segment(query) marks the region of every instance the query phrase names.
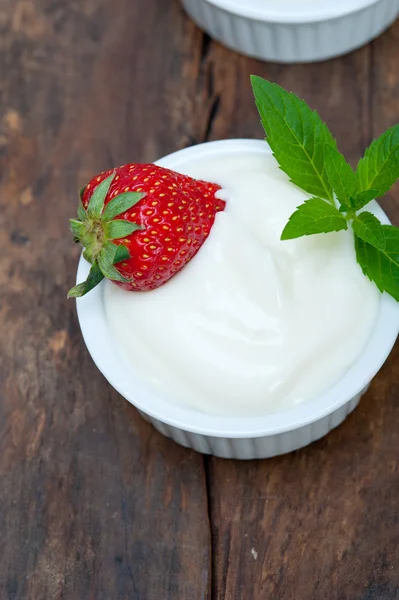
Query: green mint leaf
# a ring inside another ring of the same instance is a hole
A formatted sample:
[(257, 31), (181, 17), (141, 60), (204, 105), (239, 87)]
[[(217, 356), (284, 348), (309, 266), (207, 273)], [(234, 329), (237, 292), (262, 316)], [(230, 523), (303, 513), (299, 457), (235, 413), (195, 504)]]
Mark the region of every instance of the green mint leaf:
[(98, 217), (101, 215), (104, 205), (105, 199), (109, 191), (112, 182), (115, 176), (115, 172), (99, 183), (95, 189), (90, 199), (87, 210), (88, 214), (92, 216)]
[(267, 140), (281, 169), (290, 177), (291, 181), (312, 195), (333, 201), (333, 194), (332, 187), (326, 173), (325, 145), (336, 147), (336, 143), (326, 125), (315, 111), (311, 110), (306, 103), (293, 94), (286, 91), (276, 84), (266, 81), (260, 77), (252, 76), (251, 78), (256, 104), (267, 136)]
[(311, 198), (301, 205), (298, 208), (291, 216), (281, 235), (281, 240), (286, 240), (314, 234), (325, 233), (347, 229), (347, 222), (344, 216), (336, 208), (320, 198)]
[(126, 246), (122, 245), (118, 245), (116, 248), (115, 255), (113, 260), (113, 264), (116, 264), (123, 261), (127, 260), (131, 257), (129, 251)]
[(116, 254), (115, 245), (111, 243), (105, 245), (101, 251), (98, 256), (98, 263), (100, 268), (103, 275), (109, 279), (124, 282), (128, 282), (129, 280), (122, 276), (113, 265), (115, 258)]
[(350, 205), (350, 198), (355, 195), (357, 188), (357, 181), (356, 176), (350, 165), (346, 161), (343, 155), (334, 147), (327, 145), (325, 147), (325, 166), (327, 175), (332, 188), (340, 204)]
[(98, 263), (95, 261), (92, 266), (89, 273), (88, 277), (85, 282), (81, 283), (69, 290), (67, 297), (69, 298), (80, 297), (86, 294), (94, 288), (97, 284), (101, 282), (104, 276), (99, 267)]
[(378, 138), (372, 142), (370, 146), (366, 149), (364, 157), (359, 162), (357, 168), (357, 173), (359, 188), (360, 191), (365, 191), (373, 189), (378, 191), (377, 197), (384, 195), (399, 178), (399, 123), (393, 127), (389, 129)]
[(108, 221), (128, 210), (140, 201), (146, 194), (135, 192), (125, 192), (118, 195), (111, 200), (106, 206), (103, 213), (102, 217), (104, 221)]
[(124, 220), (114, 220), (104, 224), (104, 229), (105, 233), (108, 239), (118, 239), (123, 238), (133, 233), (133, 232), (141, 229), (141, 225)]
[(348, 203), (342, 203), (340, 209), (341, 212), (356, 211), (361, 209), (378, 196), (378, 191), (373, 189), (357, 193), (354, 197), (350, 197)]
[(357, 237), (378, 249), (384, 250), (386, 246), (386, 242), (383, 227), (379, 220), (371, 212), (362, 212), (353, 219), (352, 227)]
[(363, 273), (372, 281), (376, 284), (378, 288), (381, 292), (385, 291), (392, 296), (395, 300), (399, 301), (399, 229), (395, 227), (387, 225), (383, 225), (385, 241), (385, 249), (383, 250), (376, 248), (355, 235), (355, 244), (357, 261), (362, 269)]
[(362, 208), (375, 198), (379, 196), (378, 191), (374, 189), (370, 189), (359, 193), (353, 198), (351, 198), (351, 205), (353, 209), (358, 210)]

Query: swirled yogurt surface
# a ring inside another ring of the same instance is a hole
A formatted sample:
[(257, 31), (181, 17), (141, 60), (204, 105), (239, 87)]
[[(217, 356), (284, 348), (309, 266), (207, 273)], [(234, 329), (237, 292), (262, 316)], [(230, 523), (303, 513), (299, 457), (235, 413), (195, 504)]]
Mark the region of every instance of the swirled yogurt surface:
[(217, 214), (210, 236), (192, 261), (167, 284), (155, 291), (144, 293), (127, 292), (108, 282), (104, 286), (104, 299), (108, 323), (123, 361), (155, 390), (175, 402), (204, 412), (225, 415), (255, 415), (278, 411), (314, 398), (337, 381), (361, 353), (372, 331), (379, 304), (379, 291), (364, 277), (356, 261), (351, 231), (318, 235), (287, 241), (280, 241), (281, 231), (295, 208), (310, 196), (289, 182), (270, 154), (251, 153), (191, 159), (175, 169), (191, 176), (218, 183), (223, 188), (218, 194), (228, 202), (225, 211)]

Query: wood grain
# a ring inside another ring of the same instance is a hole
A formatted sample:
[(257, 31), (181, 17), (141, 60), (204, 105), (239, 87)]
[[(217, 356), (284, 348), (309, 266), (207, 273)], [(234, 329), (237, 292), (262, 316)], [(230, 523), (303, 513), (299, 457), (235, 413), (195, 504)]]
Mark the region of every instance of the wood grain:
[[(153, 160), (201, 135), (201, 118), (192, 119), (202, 94), (197, 88), (197, 75), (200, 69), (202, 35), (184, 16), (176, 3), (113, 1), (2, 1), (0, 15), (1, 129), (0, 248), (1, 264), (0, 359), (0, 598), (6, 600), (142, 600), (208, 598), (210, 557), (206, 488), (202, 457), (178, 447), (152, 430), (123, 399), (113, 392), (94, 366), (81, 340), (73, 302), (66, 301), (66, 291), (73, 282), (78, 254), (70, 240), (66, 219), (76, 213), (77, 188), (96, 172), (122, 162)], [(154, 28), (159, 41), (156, 50), (145, 32)], [(206, 98), (202, 113), (207, 118)]]
[[(73, 302), (66, 302), (65, 293), (72, 283), (78, 255), (67, 230), (67, 219), (75, 213), (76, 191), (95, 172), (128, 161), (151, 161), (173, 150), (210, 139), (263, 136), (249, 86), (250, 73), (267, 77), (298, 93), (319, 110), (336, 135), (339, 145), (354, 165), (371, 137), (399, 120), (398, 23), (373, 44), (349, 56), (321, 64), (284, 67), (262, 63), (232, 53), (202, 34), (185, 16), (176, 0), (0, 0), (0, 599), (9, 600), (399, 600), (399, 471), (397, 453), (399, 439), (399, 348), (395, 350), (358, 409), (339, 429), (310, 448), (274, 460), (244, 463), (203, 458), (164, 439), (112, 390), (95, 368), (82, 342)], [(391, 218), (399, 225), (399, 192), (397, 186), (383, 202)]]

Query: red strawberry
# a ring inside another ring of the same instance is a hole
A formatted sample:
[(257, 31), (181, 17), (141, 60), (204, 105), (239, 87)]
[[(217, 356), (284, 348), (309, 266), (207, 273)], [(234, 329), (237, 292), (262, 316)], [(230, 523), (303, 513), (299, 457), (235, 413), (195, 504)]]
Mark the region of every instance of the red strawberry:
[(220, 186), (191, 178), (152, 164), (130, 164), (101, 174), (90, 181), (81, 191), (81, 202), (78, 209), (78, 219), (69, 220), (76, 240), (85, 247), (84, 256), (92, 265), (88, 279), (70, 290), (68, 297), (83, 296), (105, 277), (127, 290), (134, 291), (148, 291), (163, 285), (192, 259), (206, 239), (214, 222), (216, 212), (224, 210), (225, 202), (214, 197)]

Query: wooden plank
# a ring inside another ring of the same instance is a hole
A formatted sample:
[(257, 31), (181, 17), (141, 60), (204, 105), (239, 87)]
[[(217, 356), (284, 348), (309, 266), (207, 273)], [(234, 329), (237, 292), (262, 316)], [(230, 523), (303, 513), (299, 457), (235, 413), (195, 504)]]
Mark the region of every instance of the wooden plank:
[[(74, 208), (75, 190), (96, 171), (130, 160), (148, 161), (187, 144), (225, 137), (262, 137), (248, 81), (251, 71), (274, 80), (304, 96), (321, 113), (336, 134), (340, 146), (354, 164), (370, 138), (397, 120), (396, 26), (372, 46), (350, 56), (320, 65), (286, 67), (267, 65), (240, 57), (207, 40), (183, 15), (176, 2), (105, 0), (80, 3), (3, 0), (0, 10), (0, 205), (0, 285), (8, 290), (0, 302), (0, 557), (0, 597), (9, 600), (164, 598), (206, 599), (210, 591), (209, 536), (206, 490), (201, 458), (163, 439), (105, 384), (83, 347), (72, 304), (63, 299), (78, 258), (64, 227)], [(212, 598), (366, 600), (399, 598), (399, 579), (396, 573), (398, 528), (397, 405), (397, 348), (355, 414), (328, 438), (299, 453), (266, 462), (237, 463), (212, 459), (207, 460), (213, 535)], [(384, 202), (389, 213), (397, 221), (397, 188)]]
[[(212, 597), (219, 600), (369, 600), (399, 599), (398, 559), (399, 519), (398, 503), (399, 475), (397, 452), (399, 441), (399, 383), (399, 346), (394, 351), (355, 413), (340, 427), (326, 438), (304, 450), (273, 460), (246, 463), (216, 459), (208, 459), (208, 477), (211, 493), (213, 560)], [(397, 53), (399, 30), (399, 23), (378, 41), (352, 55), (319, 65), (285, 66), (268, 65), (234, 56), (216, 45), (212, 54), (219, 86), (226, 86), (220, 74), (228, 75), (233, 93), (223, 95), (219, 120), (215, 120), (215, 136), (262, 136), (247, 83), (250, 72), (271, 79), (296, 92), (318, 110), (336, 135), (340, 147), (354, 165), (373, 136), (399, 120)], [(399, 218), (399, 194), (397, 186), (383, 203), (394, 220)]]
[[(398, 60), (399, 36), (399, 21), (384, 34), (373, 43), (374, 52), (373, 59), (371, 66), (371, 84), (373, 92), (370, 107), (370, 137), (377, 137), (388, 128), (399, 122), (399, 83)], [(382, 205), (395, 225), (399, 226), (399, 184), (396, 184), (381, 202)]]
[(141, 419), (132, 408), (108, 386), (89, 358), (78, 328), (74, 302), (66, 300), (66, 292), (73, 282), (78, 256), (67, 230), (67, 218), (75, 215), (78, 187), (96, 172), (122, 162), (152, 160), (200, 136), (208, 118), (209, 100), (196, 88), (201, 66), (202, 35), (184, 16), (177, 3), (160, 3), (156, 0), (89, 0), (85, 2), (3, 0), (0, 6), (0, 203), (0, 283), (1, 289), (0, 330), (0, 597), (5, 600), (170, 600), (204, 599), (208, 598), (209, 560), (209, 534), (206, 489), (202, 457), (183, 449), (163, 438)]

